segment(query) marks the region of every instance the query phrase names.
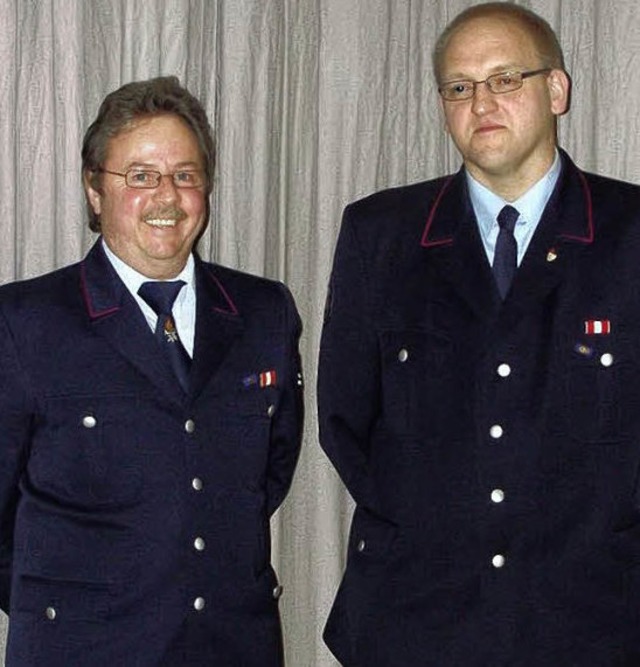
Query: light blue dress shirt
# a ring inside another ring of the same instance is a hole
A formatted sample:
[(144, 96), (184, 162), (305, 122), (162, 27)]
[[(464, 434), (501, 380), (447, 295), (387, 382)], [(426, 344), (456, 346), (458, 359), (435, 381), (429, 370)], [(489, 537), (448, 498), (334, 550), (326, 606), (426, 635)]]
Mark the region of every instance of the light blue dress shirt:
[[(172, 280), (182, 280), (186, 283), (179, 292), (172, 309), (172, 314), (180, 340), (190, 357), (193, 358), (193, 353), (195, 333), (196, 304), (194, 259), (191, 253), (181, 273)], [(157, 316), (153, 309), (138, 295), (138, 290), (143, 283), (152, 280), (130, 267), (111, 251), (103, 238), (102, 245), (107, 257), (120, 278), (132, 295), (140, 308), (151, 330), (155, 331)]]
[(499, 228), (497, 221), (498, 214), (505, 205), (509, 204), (518, 210), (520, 214), (515, 226), (514, 233), (517, 244), (517, 264), (520, 265), (561, 172), (561, 162), (559, 154), (556, 149), (555, 159), (550, 169), (541, 179), (516, 201), (512, 202), (507, 202), (474, 179), (467, 170), (466, 175), (469, 193), (477, 221), (479, 230), (489, 263), (493, 266), (493, 261)]

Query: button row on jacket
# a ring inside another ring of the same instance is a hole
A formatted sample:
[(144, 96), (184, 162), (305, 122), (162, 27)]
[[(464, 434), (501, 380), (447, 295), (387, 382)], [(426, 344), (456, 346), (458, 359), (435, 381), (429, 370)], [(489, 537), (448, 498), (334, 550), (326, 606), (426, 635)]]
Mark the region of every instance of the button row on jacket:
[[(496, 488), (491, 491), (490, 497), (493, 504), (501, 504), (505, 499), (505, 493), (503, 489)], [(503, 379), (509, 377), (512, 372), (511, 366), (507, 363), (502, 362), (496, 368), (497, 375)], [(489, 434), (495, 440), (500, 439), (504, 433), (503, 427), (499, 424), (495, 424), (490, 427)], [(492, 558), (492, 566), (497, 569), (504, 567), (506, 560), (504, 554), (495, 554)]]
[[(204, 551), (206, 544), (204, 538), (197, 536), (193, 542), (193, 547), (196, 551), (200, 552)], [(205, 606), (205, 599), (200, 596), (194, 599), (193, 604), (194, 611), (200, 612), (204, 610)], [(184, 429), (187, 434), (193, 434), (197, 428), (194, 420), (190, 418), (185, 421), (184, 425)], [(201, 478), (197, 477), (193, 477), (191, 481), (191, 486), (194, 491), (198, 492), (203, 489), (203, 482)]]

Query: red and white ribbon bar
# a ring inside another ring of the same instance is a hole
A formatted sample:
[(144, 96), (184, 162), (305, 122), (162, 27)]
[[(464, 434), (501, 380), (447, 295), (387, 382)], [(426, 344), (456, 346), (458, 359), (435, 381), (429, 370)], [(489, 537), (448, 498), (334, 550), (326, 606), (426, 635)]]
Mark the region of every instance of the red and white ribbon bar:
[(585, 320), (585, 334), (592, 335), (605, 335), (611, 333), (611, 324), (610, 320)]

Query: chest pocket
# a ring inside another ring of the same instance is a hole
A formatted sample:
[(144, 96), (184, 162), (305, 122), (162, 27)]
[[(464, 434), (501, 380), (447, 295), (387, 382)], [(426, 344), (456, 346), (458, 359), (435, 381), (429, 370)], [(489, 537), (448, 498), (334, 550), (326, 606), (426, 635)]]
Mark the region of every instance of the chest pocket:
[(224, 394), (211, 396), (210, 403), (215, 407), (210, 417), (211, 443), (207, 445), (216, 449), (215, 463), (216, 474), (230, 482), (234, 480), (253, 488), (263, 485), (265, 472), (268, 466), (271, 431), (273, 420), (278, 418), (280, 406), (280, 390), (275, 387), (260, 388), (254, 386), (234, 392), (228, 391)]
[(622, 427), (620, 397), (620, 384), (624, 375), (625, 363), (611, 346), (577, 345), (570, 357), (563, 383), (565, 398), (565, 403), (568, 407), (567, 427), (573, 437), (584, 443), (603, 444), (615, 443), (620, 440)]
[(60, 503), (83, 508), (105, 508), (132, 504), (138, 499), (142, 484), (142, 455), (140, 451), (141, 415), (136, 395), (111, 397), (67, 397), (46, 399), (41, 417), (36, 423), (28, 470), (30, 481), (36, 491), (55, 498)]
[(452, 363), (453, 343), (445, 332), (427, 329), (413, 329), (402, 331), (386, 331), (381, 333), (380, 342), (382, 369), (382, 411), (387, 429), (398, 435), (436, 435), (447, 418), (447, 405), (452, 401), (453, 381)]

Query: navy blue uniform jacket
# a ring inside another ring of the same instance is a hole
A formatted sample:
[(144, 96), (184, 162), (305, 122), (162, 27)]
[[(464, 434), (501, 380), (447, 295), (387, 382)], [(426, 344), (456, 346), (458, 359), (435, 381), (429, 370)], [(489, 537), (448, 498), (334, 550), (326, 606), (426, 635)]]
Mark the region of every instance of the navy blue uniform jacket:
[(0, 600), (9, 617), (7, 667), (172, 667), (181, 666), (278, 667), (282, 664), (277, 581), (270, 564), (269, 517), (286, 496), (299, 452), (302, 412), (300, 371), (297, 344), (301, 325), (291, 297), (282, 285), (196, 260), (196, 329), (190, 393), (185, 398), (134, 299), (115, 273), (98, 242), (83, 262), (32, 280), (0, 288)]
[(580, 172), (564, 153), (562, 173), (504, 303), (499, 299), (468, 196), (464, 174), (375, 194), (346, 208), (337, 248), (321, 345), (319, 395), (321, 443), (356, 502), (345, 572), (324, 636), (335, 655), (348, 667), (638, 667), (640, 658), (640, 187)]

